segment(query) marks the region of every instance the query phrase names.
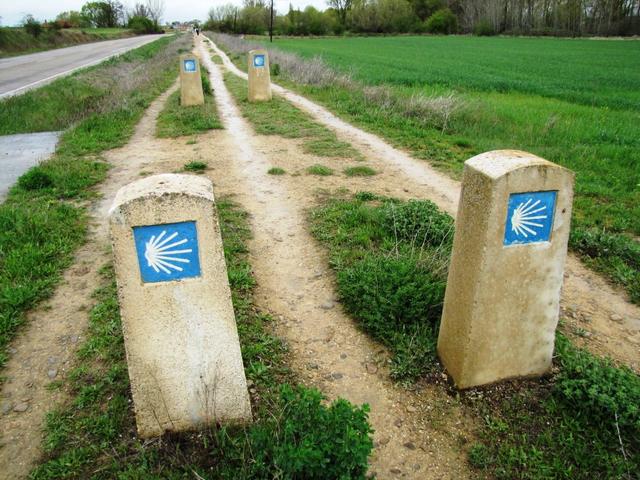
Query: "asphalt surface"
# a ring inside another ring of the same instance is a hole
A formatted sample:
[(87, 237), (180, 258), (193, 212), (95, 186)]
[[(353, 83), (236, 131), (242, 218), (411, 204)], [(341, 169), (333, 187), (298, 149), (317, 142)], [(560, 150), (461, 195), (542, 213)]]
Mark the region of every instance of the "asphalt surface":
[(43, 132), (39, 133), (10, 135), (6, 136), (0, 136), (0, 202), (4, 201), (9, 190), (14, 183), (25, 171), (50, 157), (55, 150), (61, 132)]
[(151, 42), (161, 37), (163, 35), (146, 35), (128, 38), (91, 43), (3, 59), (0, 59), (0, 98), (19, 94), (32, 88), (39, 87), (61, 76), (69, 74), (80, 68), (91, 66), (112, 57)]

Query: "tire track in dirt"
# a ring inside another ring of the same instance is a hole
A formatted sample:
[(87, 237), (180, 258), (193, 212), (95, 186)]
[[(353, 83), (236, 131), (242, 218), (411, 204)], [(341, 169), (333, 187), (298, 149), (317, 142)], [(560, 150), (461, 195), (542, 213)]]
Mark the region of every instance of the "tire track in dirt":
[(62, 281), (51, 298), (29, 313), (24, 328), (12, 343), (11, 356), (3, 373), (8, 378), (2, 386), (2, 415), (0, 419), (0, 479), (25, 479), (42, 454), (42, 434), (46, 414), (66, 399), (63, 389), (49, 390), (48, 385), (55, 380), (61, 380), (74, 367), (75, 351), (84, 339), (90, 309), (95, 304), (91, 294), (100, 284), (99, 270), (111, 257), (108, 234), (107, 212), (118, 189), (123, 185), (139, 178), (140, 168), (161, 154), (168, 155), (168, 142), (154, 139), (156, 119), (168, 97), (178, 86), (174, 85), (152, 103), (137, 126), (134, 134), (127, 145), (121, 148), (105, 152), (104, 156), (111, 166), (106, 179), (98, 188), (101, 199), (90, 206), (90, 230), (86, 243), (76, 252), (72, 266), (64, 272)]
[[(587, 332), (573, 337), (576, 343), (601, 356), (607, 356), (640, 372), (640, 307), (629, 302), (627, 294), (620, 288), (612, 286), (603, 277), (587, 268), (576, 255), (570, 252), (567, 258), (561, 302), (561, 308), (566, 324), (565, 331), (571, 334), (580, 331)], [(392, 146), (377, 136), (364, 131), (342, 120), (323, 107), (298, 94), (272, 83), (273, 91), (313, 117), (317, 121), (334, 131), (340, 140), (350, 143), (370, 160), (380, 158), (401, 172), (405, 180), (419, 183), (419, 188), (412, 191), (417, 198), (427, 198), (433, 201), (442, 209), (455, 217), (459, 198), (460, 183), (433, 169), (427, 162), (415, 159), (408, 154)], [(220, 56), (226, 69), (237, 76), (247, 79), (247, 75), (236, 67), (224, 52), (207, 38), (209, 44), (215, 53)]]
[[(292, 366), (306, 383), (318, 387), (331, 399), (342, 397), (356, 404), (367, 403), (371, 406), (370, 420), (375, 430), (375, 448), (371, 463), (379, 478), (418, 478), (422, 479), (469, 478), (464, 453), (457, 443), (465, 434), (463, 427), (463, 410), (439, 388), (425, 388), (419, 395), (396, 385), (389, 378), (386, 363), (387, 355), (383, 348), (359, 330), (337, 305), (332, 276), (327, 273), (327, 257), (308, 232), (305, 209), (318, 185), (317, 179), (296, 177), (290, 181), (300, 185), (290, 190), (291, 183), (279, 181), (267, 173), (273, 159), (296, 161), (297, 141), (256, 136), (243, 118), (225, 86), (221, 71), (211, 60), (203, 44), (198, 42), (201, 61), (209, 71), (219, 114), (236, 152), (222, 169), (225, 175), (216, 179), (217, 192), (235, 193), (238, 200), (251, 215), (253, 238), (249, 243), (252, 267), (257, 281), (255, 300), (259, 308), (269, 310), (278, 320), (278, 333), (287, 340), (292, 352)], [(221, 160), (217, 154), (217, 166)]]

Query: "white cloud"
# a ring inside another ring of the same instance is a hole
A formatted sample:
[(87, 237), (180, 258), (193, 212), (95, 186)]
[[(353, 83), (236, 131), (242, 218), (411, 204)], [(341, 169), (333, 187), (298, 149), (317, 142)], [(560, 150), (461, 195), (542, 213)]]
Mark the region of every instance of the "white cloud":
[[(26, 14), (31, 14), (39, 20), (52, 19), (60, 12), (70, 10), (79, 10), (89, 0), (58, 0), (54, 2), (39, 0), (22, 0), (18, 1), (2, 0), (2, 6), (0, 6), (0, 17), (2, 17), (2, 25), (18, 25)], [(227, 3), (242, 5), (242, 0), (165, 0), (165, 11), (163, 21), (183, 21), (196, 19), (205, 20), (210, 8)], [(308, 5), (312, 5), (319, 9), (326, 9), (326, 0), (275, 0), (275, 8), (281, 13), (286, 13), (290, 3), (295, 8), (303, 8)], [(133, 6), (137, 1), (133, 0), (124, 0), (124, 4), (129, 7)]]

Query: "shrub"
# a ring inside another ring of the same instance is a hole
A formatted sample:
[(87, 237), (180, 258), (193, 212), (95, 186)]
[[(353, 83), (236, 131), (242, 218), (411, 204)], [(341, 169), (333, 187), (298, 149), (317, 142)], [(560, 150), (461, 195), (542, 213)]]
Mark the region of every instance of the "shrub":
[(444, 8), (437, 11), (426, 20), (426, 29), (429, 33), (450, 34), (456, 33), (458, 28), (457, 18), (453, 12), (448, 8)]
[(50, 175), (41, 168), (39, 167), (34, 167), (19, 178), (18, 182), (18, 186), (24, 190), (39, 190), (53, 186), (53, 181)]
[(133, 30), (136, 34), (147, 34), (156, 33), (157, 29), (156, 26), (152, 20), (144, 16), (138, 15), (131, 17), (128, 22), (127, 25), (128, 28)]
[(346, 310), (361, 322), (364, 328), (377, 336), (384, 337), (406, 326), (428, 323), (435, 325), (440, 319), (445, 289), (445, 282), (426, 269), (421, 268), (414, 258), (408, 256), (388, 257), (372, 253), (338, 273), (338, 281), (339, 293)]
[(23, 26), (26, 32), (31, 35), (35, 38), (39, 37), (43, 31), (43, 27), (41, 23), (35, 19), (32, 15), (27, 15), (23, 21)]
[(247, 477), (251, 478), (328, 479), (365, 479), (368, 466), (367, 461), (373, 446), (370, 435), (372, 431), (368, 423), (368, 406), (356, 407), (343, 399), (337, 400), (327, 407), (322, 404), (324, 398), (319, 391), (299, 386), (295, 388), (283, 384), (280, 395), (284, 414), (270, 417), (266, 422), (254, 426), (249, 433), (249, 447), (253, 455), (252, 461), (245, 465), (252, 470)]
[(492, 23), (486, 19), (481, 19), (474, 25), (473, 30), (473, 34), (477, 36), (492, 36), (497, 35)]
[(448, 214), (441, 212), (433, 202), (426, 200), (411, 200), (405, 203), (399, 204), (389, 201), (384, 208), (384, 217), (383, 224), (386, 230), (399, 239), (437, 247), (444, 244), (447, 248), (451, 247), (454, 228), (454, 221)]

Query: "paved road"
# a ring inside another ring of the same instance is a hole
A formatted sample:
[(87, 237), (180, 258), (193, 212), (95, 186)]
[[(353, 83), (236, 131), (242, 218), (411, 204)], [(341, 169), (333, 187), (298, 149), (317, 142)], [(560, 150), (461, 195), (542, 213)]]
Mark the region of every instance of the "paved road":
[(0, 98), (22, 93), (26, 90), (40, 86), (51, 81), (60, 76), (66, 75), (78, 69), (99, 63), (112, 56), (117, 55), (155, 40), (163, 35), (146, 35), (134, 37), (86, 44), (3, 59), (0, 59)]
[(0, 203), (4, 200), (8, 191), (15, 182), (25, 171), (46, 159), (54, 152), (61, 132), (43, 132), (39, 133), (11, 135), (7, 136), (0, 136)]

